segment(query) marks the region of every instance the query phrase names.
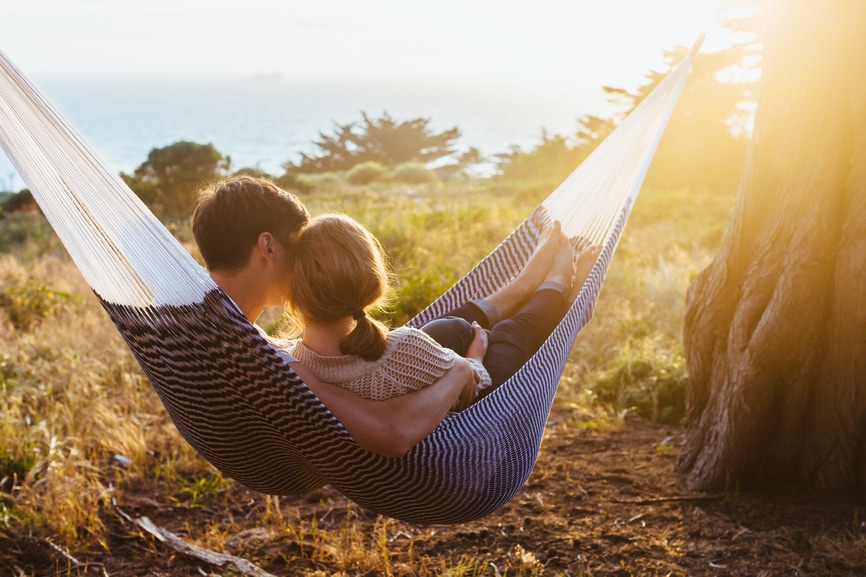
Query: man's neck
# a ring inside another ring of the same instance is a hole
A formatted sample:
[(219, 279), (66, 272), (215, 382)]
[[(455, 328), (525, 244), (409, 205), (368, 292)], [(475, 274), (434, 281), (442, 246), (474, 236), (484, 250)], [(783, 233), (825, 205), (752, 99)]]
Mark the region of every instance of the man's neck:
[(235, 303), (249, 320), (254, 323), (263, 312), (266, 304), (266, 296), (260, 289), (260, 284), (243, 272), (235, 273), (220, 271), (209, 271), (210, 276), (216, 283)]

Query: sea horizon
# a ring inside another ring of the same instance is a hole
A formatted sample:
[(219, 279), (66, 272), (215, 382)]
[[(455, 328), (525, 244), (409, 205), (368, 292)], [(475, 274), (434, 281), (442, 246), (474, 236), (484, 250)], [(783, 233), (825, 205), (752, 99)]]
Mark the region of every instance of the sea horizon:
[[(457, 127), (462, 135), (455, 143), (458, 153), (474, 146), (492, 162), (496, 155), (517, 147), (527, 151), (542, 141), (543, 134), (573, 137), (580, 118), (588, 114), (607, 116), (613, 112), (600, 87), (575, 88), (564, 84), (540, 84), (528, 81), (457, 77), (290, 76), (264, 71), (242, 76), (49, 76), (32, 78), (36, 86), (113, 170), (130, 173), (147, 159), (149, 151), (182, 140), (213, 144), (222, 155), (231, 157), (233, 170), (255, 167), (279, 177), (285, 163), (299, 160), (302, 153), (315, 154), (320, 133), (331, 134), (336, 125), (362, 121), (362, 112), (375, 119), (385, 113), (398, 121), (425, 117), (435, 133)], [(25, 185), (4, 153), (0, 157), (0, 191), (18, 191)]]

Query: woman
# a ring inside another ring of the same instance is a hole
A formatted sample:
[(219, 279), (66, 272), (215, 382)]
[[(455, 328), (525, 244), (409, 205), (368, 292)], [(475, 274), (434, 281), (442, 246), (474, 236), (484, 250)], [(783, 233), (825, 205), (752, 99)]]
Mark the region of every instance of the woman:
[[(380, 305), (389, 293), (389, 276), (382, 247), (366, 228), (344, 215), (331, 214), (314, 218), (297, 239), (292, 249), (287, 304), (303, 328), (303, 338), (283, 342), (287, 352), (321, 380), (346, 388), (367, 399), (382, 400), (426, 387), (444, 374), (454, 362), (455, 351), (441, 346), (422, 330), (406, 327), (390, 330), (366, 314), (366, 309)], [(479, 390), (497, 386), (512, 376), (541, 345), (574, 300), (571, 291), (573, 251), (556, 223), (547, 229), (529, 264), (505, 291), (466, 305), (452, 312), (449, 318), (423, 327), (444, 341), (454, 342), (457, 332), (469, 330), (465, 357), (473, 361)], [(581, 286), (594, 260), (594, 251), (578, 260)], [(464, 408), (472, 399), (464, 394), (454, 408)], [(490, 320), (501, 314), (510, 316), (502, 321)]]

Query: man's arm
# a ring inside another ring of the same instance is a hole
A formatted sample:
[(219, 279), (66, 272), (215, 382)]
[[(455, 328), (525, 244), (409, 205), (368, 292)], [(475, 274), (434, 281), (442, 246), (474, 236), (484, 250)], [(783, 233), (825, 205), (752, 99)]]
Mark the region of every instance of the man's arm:
[(475, 373), (465, 359), (458, 357), (444, 376), (430, 386), (418, 391), (394, 397), (385, 401), (370, 401), (340, 387), (322, 382), (311, 375), (301, 363), (291, 363), (294, 370), (343, 425), (359, 446), (366, 450), (388, 457), (400, 457), (431, 433), (445, 417), (459, 397), (474, 396), (475, 386)]

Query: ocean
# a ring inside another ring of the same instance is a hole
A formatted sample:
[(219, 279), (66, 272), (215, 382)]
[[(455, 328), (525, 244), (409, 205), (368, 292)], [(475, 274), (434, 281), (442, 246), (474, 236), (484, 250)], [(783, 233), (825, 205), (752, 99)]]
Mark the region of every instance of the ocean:
[[(578, 119), (587, 114), (608, 115), (610, 111), (600, 87), (567, 88), (475, 79), (391, 78), (294, 78), (278, 76), (261, 76), (245, 78), (97, 78), (57, 77), (32, 80), (110, 167), (119, 172), (131, 172), (145, 161), (150, 150), (182, 140), (213, 144), (223, 155), (232, 157), (232, 168), (256, 167), (275, 175), (282, 174), (282, 164), (299, 159), (301, 153), (315, 154), (319, 133), (332, 134), (335, 125), (360, 121), (362, 111), (375, 118), (386, 112), (399, 121), (422, 117), (429, 119), (429, 126), (436, 131), (458, 127), (462, 135), (455, 145), (460, 150), (476, 147), (489, 159), (516, 146), (526, 150), (541, 142), (543, 132), (571, 137), (576, 131)], [(18, 190), (24, 186), (9, 160), (0, 153), (0, 190)]]

